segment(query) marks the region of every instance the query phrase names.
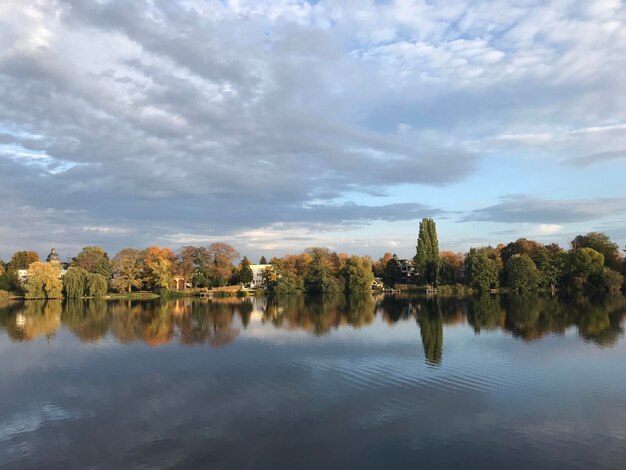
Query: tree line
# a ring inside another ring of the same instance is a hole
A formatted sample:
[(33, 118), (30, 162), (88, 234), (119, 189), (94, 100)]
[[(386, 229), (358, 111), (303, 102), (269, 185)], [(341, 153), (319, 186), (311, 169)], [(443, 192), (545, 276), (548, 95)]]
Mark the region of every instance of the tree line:
[[(624, 275), (626, 271), (626, 262), (618, 246), (605, 233), (595, 232), (576, 236), (571, 242), (569, 251), (556, 244), (545, 244), (524, 238), (505, 244), (471, 248), (467, 254), (439, 251), (435, 221), (431, 219), (423, 219), (420, 226), (413, 266), (416, 272), (415, 283), (437, 287), (450, 286), (465, 286), (482, 292), (503, 287), (516, 291), (557, 290), (587, 292), (615, 292), (624, 288)], [(397, 284), (404, 280), (396, 257), (387, 252), (373, 267), (389, 286)]]
[[(407, 278), (407, 269), (395, 255), (387, 253), (374, 263), (370, 257), (350, 255), (319, 247), (307, 248), (303, 253), (271, 258), (269, 262), (263, 257), (258, 263), (272, 265), (263, 272), (265, 291), (271, 295), (298, 293), (322, 294), (344, 292), (362, 292), (371, 289), (375, 278), (379, 278), (390, 288), (405, 283), (437, 287), (441, 292), (474, 290), (483, 292), (504, 287), (515, 291), (564, 290), (589, 292), (602, 291), (617, 291), (623, 288), (626, 264), (619, 248), (605, 233), (593, 232), (575, 237), (568, 251), (555, 244), (546, 244), (523, 238), (507, 244), (472, 248), (464, 254), (440, 250), (435, 221), (427, 218), (420, 222), (415, 256), (409, 263), (412, 276)], [(207, 246), (184, 246), (176, 252), (166, 247), (153, 246), (143, 250), (127, 248), (121, 250), (111, 258), (103, 248), (96, 246), (85, 247), (71, 260), (63, 278), (59, 279), (60, 264), (41, 262), (35, 251), (17, 251), (8, 263), (0, 262), (0, 291), (10, 291), (24, 294), (26, 298), (99, 297), (110, 291), (129, 293), (136, 291), (165, 292), (172, 288), (173, 278), (182, 279), (187, 286), (209, 288), (251, 283), (253, 277), (250, 260), (245, 256), (235, 265), (241, 254), (228, 243), (217, 242)], [(29, 269), (28, 281), (21, 283), (17, 273), (22, 269)]]

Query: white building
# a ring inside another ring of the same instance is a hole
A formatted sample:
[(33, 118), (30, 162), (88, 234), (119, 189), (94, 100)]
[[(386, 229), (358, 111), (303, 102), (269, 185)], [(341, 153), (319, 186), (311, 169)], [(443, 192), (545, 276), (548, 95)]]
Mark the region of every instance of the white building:
[(269, 264), (251, 264), (250, 267), (252, 271), (253, 277), (251, 284), (250, 282), (250, 287), (253, 288), (262, 287), (264, 283), (264, 272), (268, 269), (273, 271), (273, 266)]

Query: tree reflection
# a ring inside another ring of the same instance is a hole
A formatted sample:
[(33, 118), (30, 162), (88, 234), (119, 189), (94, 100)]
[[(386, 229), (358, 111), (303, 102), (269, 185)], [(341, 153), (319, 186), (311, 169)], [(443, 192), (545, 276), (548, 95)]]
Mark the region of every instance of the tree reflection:
[(105, 337), (108, 332), (110, 321), (108, 317), (107, 306), (106, 301), (100, 299), (94, 300), (68, 299), (63, 307), (62, 320), (64, 326), (71, 330), (82, 342), (96, 342)]
[(440, 303), (435, 299), (429, 299), (422, 305), (425, 307), (420, 309), (417, 315), (417, 322), (420, 328), (420, 333), (424, 350), (425, 357), (428, 364), (434, 366), (441, 364), (443, 352), (443, 318)]
[(220, 347), (230, 344), (239, 336), (241, 327), (250, 328), (254, 321), (266, 327), (290, 330), (302, 330), (317, 336), (326, 335), (341, 327), (362, 328), (372, 324), (378, 314), (381, 321), (390, 325), (414, 319), (420, 329), (421, 339), (427, 364), (436, 366), (442, 363), (444, 328), (469, 323), (476, 334), (486, 331), (504, 331), (525, 341), (537, 340), (549, 334), (562, 334), (574, 327), (583, 339), (605, 347), (613, 346), (623, 334), (622, 322), (626, 309), (625, 296), (617, 295), (596, 298), (580, 297), (563, 299), (528, 295), (486, 296), (465, 299), (400, 295), (379, 295), (361, 294), (352, 296), (330, 295), (316, 297), (296, 296), (269, 299), (263, 298), (188, 299), (139, 301), (115, 301), (71, 299), (64, 301), (36, 301), (14, 302), (0, 306), (0, 327), (12, 341), (30, 341), (39, 337), (53, 338), (59, 328), (64, 327), (83, 342), (99, 342), (109, 335), (122, 344), (139, 342), (152, 346), (159, 346), (175, 342), (185, 345), (205, 345)]

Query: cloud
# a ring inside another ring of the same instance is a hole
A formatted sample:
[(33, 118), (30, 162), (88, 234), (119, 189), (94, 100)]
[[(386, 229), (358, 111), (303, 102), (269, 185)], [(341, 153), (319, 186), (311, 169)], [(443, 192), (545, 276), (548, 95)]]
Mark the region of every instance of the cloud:
[[(495, 4), (469, 1), (372, 1), (328, 2), (180, 0), (126, 1), (41, 0), (34, 2), (7, 0), (0, 5), (0, 197), (11, 208), (29, 207), (29, 220), (36, 224), (36, 214), (48, 213), (45, 223), (63, 228), (66, 245), (75, 246), (88, 238), (107, 241), (114, 250), (124, 245), (140, 245), (178, 233), (209, 237), (239, 233), (280, 224), (316, 225), (330, 231), (442, 213), (438, 198), (420, 198), (422, 186), (451, 191), (448, 201), (463, 197), (453, 188), (483, 170), (480, 157), (486, 153), (537, 153), (576, 165), (611, 159), (626, 147), (626, 97), (622, 92), (626, 76), (626, 12), (623, 2), (607, 2), (584, 8), (574, 0), (556, 4), (512, 0)], [(3, 231), (3, 246), (13, 246), (20, 233), (9, 226)], [(51, 233), (44, 231), (27, 241), (46, 247)], [(68, 221), (65, 210), (79, 215)]]
[(626, 213), (626, 198), (612, 198), (577, 200), (553, 200), (525, 195), (512, 195), (502, 198), (501, 203), (472, 211), (462, 220), (467, 221), (483, 221), (507, 223), (525, 223), (540, 224), (538, 230), (544, 234), (558, 232), (561, 224), (590, 221), (600, 219), (604, 217)]
[(587, 155), (580, 156), (572, 159), (567, 163), (569, 163), (575, 166), (586, 166), (599, 163), (616, 160), (622, 159), (626, 158), (626, 149), (616, 151), (611, 151), (595, 153)]

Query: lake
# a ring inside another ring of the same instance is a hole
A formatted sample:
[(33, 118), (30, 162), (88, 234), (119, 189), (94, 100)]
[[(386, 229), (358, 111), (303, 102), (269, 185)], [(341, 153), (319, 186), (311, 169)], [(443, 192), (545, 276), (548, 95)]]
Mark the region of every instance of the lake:
[(458, 299), (368, 295), (354, 298), (309, 299), (293, 297), (271, 302), (264, 298), (211, 300), (20, 302), (0, 306), (0, 468), (273, 468), (588, 468), (624, 468), (626, 457), (626, 343), (622, 329), (626, 308), (624, 296), (566, 300), (519, 296)]

